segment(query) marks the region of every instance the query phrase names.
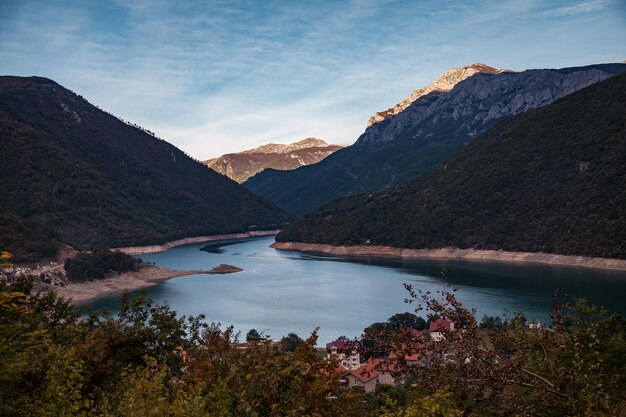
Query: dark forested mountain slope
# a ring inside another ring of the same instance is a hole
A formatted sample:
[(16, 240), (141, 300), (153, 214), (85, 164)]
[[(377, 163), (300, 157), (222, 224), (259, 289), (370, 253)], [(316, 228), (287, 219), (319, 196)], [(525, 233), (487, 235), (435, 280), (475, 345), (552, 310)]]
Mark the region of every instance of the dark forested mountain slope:
[(338, 151), (319, 163), (292, 171), (280, 172), (268, 169), (249, 179), (244, 185), (254, 192), (270, 199), (280, 206), (297, 214), (302, 214), (335, 198), (386, 189), (429, 171), (503, 118), (549, 104), (566, 95), (626, 70), (625, 64), (601, 64), (578, 68), (529, 70), (522, 72), (480, 72), (461, 80), (449, 91), (435, 89), (411, 102), (408, 106), (400, 106), (401, 110), (369, 126), (355, 144)]
[(57, 254), (60, 247), (56, 231), (50, 227), (44, 225), (35, 221), (27, 221), (14, 215), (0, 211), (0, 251), (8, 251), (12, 256), (9, 261), (12, 262), (22, 262), (35, 261), (42, 258), (52, 257)]
[(290, 216), (272, 204), (187, 156), (174, 146), (118, 119), (100, 110), (82, 98), (50, 80), (37, 77), (0, 77), (0, 176), (2, 180), (2, 192), (0, 196), (0, 210), (56, 229), (61, 241), (83, 248), (98, 245), (112, 246), (156, 243), (187, 236), (242, 231), (253, 228), (274, 228), (288, 220)]
[(363, 244), (369, 240), (371, 244), (411, 248), (457, 247), (622, 258), (626, 258), (626, 74), (622, 74), (572, 94), (548, 106), (525, 113), (503, 121), (428, 174), (384, 192), (338, 200), (308, 214), (277, 236), (277, 240), (336, 244), (340, 245)]

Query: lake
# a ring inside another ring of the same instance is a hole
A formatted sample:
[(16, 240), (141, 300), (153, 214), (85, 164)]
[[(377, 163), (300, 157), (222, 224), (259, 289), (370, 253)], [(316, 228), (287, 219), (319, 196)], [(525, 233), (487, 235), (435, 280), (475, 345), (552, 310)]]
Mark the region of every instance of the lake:
[[(506, 310), (513, 312), (523, 311), (528, 319), (537, 319), (548, 324), (555, 290), (579, 297), (585, 297), (593, 304), (604, 305), (611, 311), (626, 315), (626, 272), (498, 262), (434, 261), (410, 261), (369, 258), (348, 259), (331, 256), (279, 251), (270, 248), (273, 237), (232, 241), (210, 242), (210, 251), (200, 251), (208, 243), (183, 246), (160, 253), (141, 255), (142, 260), (164, 267), (179, 269), (209, 269), (222, 263), (242, 267), (244, 272), (222, 275), (193, 275), (171, 279), (146, 290), (147, 295), (158, 303), (167, 303), (180, 314), (190, 315), (205, 314), (208, 321), (234, 326), (244, 335), (253, 328), (275, 339), (294, 331), (301, 337), (308, 336), (314, 328), (319, 327), (320, 345), (339, 336), (358, 337), (369, 324), (386, 319), (398, 312), (413, 311), (414, 306), (403, 303), (408, 294), (402, 284), (410, 282), (417, 290), (436, 291), (448, 284), (458, 288), (458, 297), (465, 305), (476, 309), (478, 320), (484, 315), (501, 315)], [(119, 296), (107, 296), (92, 302), (95, 309), (106, 307), (115, 314), (119, 308)], [(448, 272), (442, 276), (444, 266)]]

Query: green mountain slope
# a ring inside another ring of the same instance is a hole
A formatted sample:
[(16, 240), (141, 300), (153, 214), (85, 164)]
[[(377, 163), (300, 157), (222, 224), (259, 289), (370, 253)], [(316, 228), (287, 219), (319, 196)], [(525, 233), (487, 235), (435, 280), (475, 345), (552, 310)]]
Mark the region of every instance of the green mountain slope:
[(626, 74), (622, 74), (572, 94), (548, 106), (525, 113), (503, 121), (428, 174), (385, 192), (337, 200), (307, 215), (277, 236), (277, 240), (338, 244), (361, 244), (369, 240), (371, 244), (413, 248), (438, 248), (447, 246), (606, 257), (626, 258)]
[(82, 98), (50, 80), (42, 78), (0, 77), (0, 175), (2, 179), (2, 192), (0, 196), (0, 210), (47, 225), (58, 231), (60, 240), (80, 248), (102, 245), (114, 246), (156, 243), (187, 236), (244, 231), (250, 228), (274, 228), (290, 219), (289, 215), (272, 204), (187, 156), (174, 146), (136, 127), (129, 125), (91, 105)]

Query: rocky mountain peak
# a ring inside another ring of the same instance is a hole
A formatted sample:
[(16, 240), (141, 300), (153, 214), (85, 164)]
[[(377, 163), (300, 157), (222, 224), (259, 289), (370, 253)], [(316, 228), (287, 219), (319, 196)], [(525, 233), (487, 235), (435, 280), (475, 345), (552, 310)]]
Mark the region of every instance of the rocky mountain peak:
[(279, 170), (292, 170), (307, 165), (316, 163), (343, 147), (338, 145), (332, 145), (320, 139), (310, 137), (290, 144), (281, 144), (271, 143), (237, 153), (233, 153), (205, 161), (205, 164), (214, 170), (240, 183), (268, 168)]
[(310, 137), (296, 142), (291, 144), (287, 145), (287, 147), (291, 147), (293, 149), (303, 149), (313, 147), (323, 147), (331, 145), (321, 139)]
[(426, 87), (414, 90), (411, 95), (397, 104), (393, 107), (382, 112), (378, 112), (368, 120), (368, 127), (374, 124), (396, 115), (405, 109), (415, 101), (421, 97), (434, 92), (449, 92), (458, 83), (478, 73), (495, 74), (505, 72), (509, 72), (509, 70), (498, 69), (482, 63), (475, 63), (470, 65), (451, 69), (445, 72), (432, 83)]
[(332, 146), (323, 140), (311, 137), (289, 144), (280, 144), (272, 143), (260, 146), (259, 147), (239, 152), (241, 154), (268, 153), (275, 153), (282, 154), (291, 152), (296, 150), (319, 147), (325, 147)]

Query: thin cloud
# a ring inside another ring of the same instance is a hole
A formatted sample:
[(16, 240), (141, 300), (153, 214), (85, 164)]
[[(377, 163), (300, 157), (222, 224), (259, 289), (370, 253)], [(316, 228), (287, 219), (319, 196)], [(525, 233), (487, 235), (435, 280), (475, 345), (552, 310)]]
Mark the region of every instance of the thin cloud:
[(554, 17), (568, 16), (593, 12), (603, 9), (610, 5), (613, 2), (610, 0), (595, 0), (591, 1), (583, 2), (570, 6), (565, 6), (550, 10), (541, 13), (543, 16)]
[[(268, 141), (288, 142), (314, 135), (334, 143), (352, 144), (364, 130), (368, 117), (395, 104), (451, 67), (480, 62), (516, 70), (532, 67), (553, 67), (577, 65), (584, 59), (621, 60), (625, 54), (623, 21), (610, 16), (594, 27), (584, 12), (567, 11), (575, 6), (551, 2), (551, 14), (559, 10), (563, 17), (536, 19), (541, 3), (535, 0), (504, 0), (496, 4), (484, 0), (462, 1), (353, 0), (346, 2), (225, 1), (179, 2), (172, 0), (97, 2), (25, 0), (4, 0), (9, 4), (0, 15), (0, 74), (44, 75), (79, 93), (107, 111), (148, 128), (194, 156), (202, 159), (257, 146)], [(617, 8), (616, 3), (591, 1), (578, 4), (580, 10)], [(585, 24), (578, 24), (585, 15)]]

